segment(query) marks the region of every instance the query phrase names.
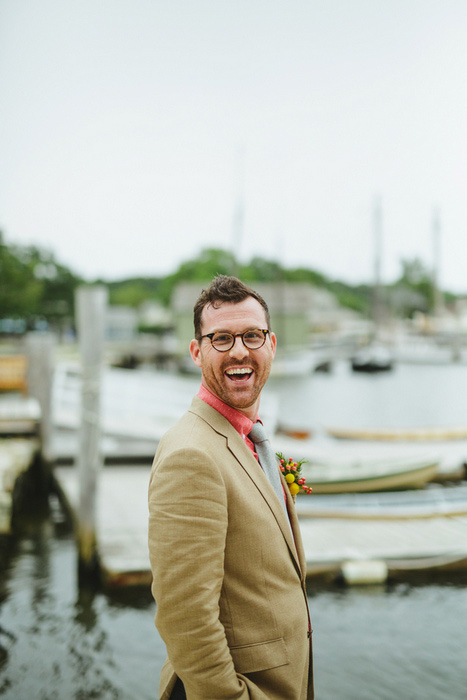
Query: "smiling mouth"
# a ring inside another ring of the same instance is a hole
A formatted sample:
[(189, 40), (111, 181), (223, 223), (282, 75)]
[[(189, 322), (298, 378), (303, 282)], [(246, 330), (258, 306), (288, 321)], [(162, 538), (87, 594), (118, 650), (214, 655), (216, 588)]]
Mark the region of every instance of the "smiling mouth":
[(236, 382), (245, 382), (253, 375), (253, 370), (250, 368), (243, 367), (245, 368), (236, 368), (228, 369), (225, 373), (230, 380)]

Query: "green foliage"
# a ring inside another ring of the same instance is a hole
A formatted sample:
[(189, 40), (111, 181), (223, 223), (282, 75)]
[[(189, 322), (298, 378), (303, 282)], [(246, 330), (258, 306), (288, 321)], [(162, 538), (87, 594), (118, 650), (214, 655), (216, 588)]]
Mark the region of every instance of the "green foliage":
[(2, 317), (24, 317), (38, 312), (41, 292), (41, 283), (35, 279), (28, 260), (17, 249), (9, 247), (3, 242), (3, 238), (0, 234), (0, 308)]
[(284, 271), (280, 264), (275, 261), (271, 261), (258, 257), (254, 257), (248, 264), (240, 267), (239, 272), (239, 276), (245, 283), (254, 282), (270, 282), (279, 281), (284, 279)]
[[(247, 283), (284, 281), (309, 284), (326, 289), (335, 295), (341, 305), (366, 315), (370, 314), (372, 290), (368, 285), (353, 286), (340, 281), (329, 279), (321, 272), (303, 267), (286, 269), (279, 262), (256, 256), (242, 265), (231, 252), (218, 248), (205, 248), (193, 259), (182, 262), (176, 271), (164, 278), (150, 277), (139, 277), (107, 282), (101, 281), (109, 288), (109, 302), (113, 304), (137, 307), (146, 300), (159, 301), (168, 307), (174, 289), (180, 282), (189, 281), (208, 282), (218, 274), (235, 274)], [(45, 318), (56, 326), (73, 317), (75, 289), (83, 281), (70, 270), (56, 261), (51, 253), (35, 247), (7, 246), (0, 231), (0, 318), (22, 318), (32, 327), (36, 319)], [(426, 311), (433, 307), (434, 291), (430, 271), (419, 258), (402, 261), (402, 272), (399, 280), (385, 289), (394, 311), (399, 314), (409, 316), (416, 310)], [(452, 301), (456, 296), (450, 295)]]
[(168, 306), (174, 289), (180, 282), (191, 281), (197, 281), (204, 282), (210, 280), (218, 274), (230, 275), (235, 273), (237, 268), (237, 263), (234, 255), (231, 253), (222, 249), (212, 248), (202, 249), (197, 258), (183, 262), (175, 273), (169, 275), (161, 281), (159, 292), (159, 299), (164, 305)]
[(340, 305), (367, 316), (370, 314), (370, 303), (372, 291), (370, 287), (366, 285), (360, 285), (354, 287), (338, 281), (333, 281), (323, 285), (331, 292), (335, 295)]
[(320, 272), (310, 269), (300, 267), (284, 271), (286, 281), (291, 282), (301, 282), (320, 287), (327, 287), (330, 281)]
[(157, 278), (132, 278), (123, 280), (106, 283), (109, 290), (109, 303), (113, 305), (123, 305), (136, 308), (143, 302), (147, 300), (158, 300), (162, 281)]
[(64, 319), (73, 316), (74, 292), (81, 280), (66, 267), (57, 263), (51, 253), (34, 247), (7, 246), (0, 232), (0, 318), (23, 318), (31, 328), (37, 319), (45, 318), (54, 325), (59, 325)]
[(144, 333), (159, 336), (164, 336), (168, 329), (167, 325), (163, 324), (153, 325), (148, 325), (140, 324), (138, 327), (138, 333)]
[(236, 274), (245, 282), (251, 284), (255, 282), (269, 282), (273, 283), (281, 280), (289, 282), (301, 282), (325, 288), (335, 294), (342, 305), (362, 313), (368, 313), (369, 305), (369, 290), (367, 286), (353, 287), (342, 282), (333, 282), (320, 272), (305, 268), (285, 269), (278, 262), (255, 256), (248, 263), (240, 265), (232, 254), (221, 249), (209, 248), (201, 251), (198, 257), (182, 263), (176, 272), (161, 280), (158, 293), (159, 299), (164, 305), (168, 306), (174, 289), (180, 282), (191, 281), (209, 282), (216, 274)]
[(288, 270), (284, 270), (284, 278), (289, 282), (298, 282), (307, 283), (314, 286), (326, 289), (330, 292), (335, 295), (340, 305), (366, 315), (369, 315), (369, 301), (371, 292), (370, 288), (366, 285), (353, 286), (340, 281), (331, 280), (321, 273), (315, 270), (300, 267)]

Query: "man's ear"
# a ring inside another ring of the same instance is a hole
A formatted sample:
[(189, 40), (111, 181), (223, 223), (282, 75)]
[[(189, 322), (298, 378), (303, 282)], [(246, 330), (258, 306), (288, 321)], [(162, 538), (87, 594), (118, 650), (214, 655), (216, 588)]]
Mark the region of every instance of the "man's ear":
[(199, 367), (201, 367), (200, 348), (198, 341), (194, 338), (190, 343), (189, 350), (194, 363)]
[(272, 331), (270, 334), (271, 347), (272, 349), (273, 358), (274, 358), (276, 351), (277, 340), (275, 335)]

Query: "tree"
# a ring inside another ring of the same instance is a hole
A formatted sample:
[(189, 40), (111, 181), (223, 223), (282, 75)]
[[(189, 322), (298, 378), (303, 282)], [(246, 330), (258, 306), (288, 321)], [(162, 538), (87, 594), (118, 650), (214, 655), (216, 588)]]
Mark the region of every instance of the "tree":
[(280, 264), (275, 261), (270, 261), (256, 255), (248, 264), (241, 266), (239, 274), (242, 280), (246, 282), (274, 282), (284, 279), (284, 270)]
[(198, 281), (205, 282), (210, 280), (218, 274), (230, 275), (237, 267), (237, 262), (235, 256), (231, 253), (222, 249), (212, 248), (207, 248), (202, 250), (196, 258), (186, 261), (181, 264), (176, 272), (162, 280), (159, 292), (160, 299), (163, 304), (169, 305), (173, 290), (181, 281)]
[(2, 233), (0, 231), (0, 317), (5, 318), (28, 318), (39, 313), (41, 290), (41, 282), (34, 278), (30, 267), (24, 257), (24, 251), (7, 246), (4, 241)]
[(75, 288), (81, 283), (81, 279), (64, 266), (56, 262), (52, 253), (35, 247), (7, 246), (0, 232), (0, 318), (22, 318), (29, 327), (33, 327), (38, 318), (45, 318), (51, 325), (60, 327), (63, 321), (73, 316)]

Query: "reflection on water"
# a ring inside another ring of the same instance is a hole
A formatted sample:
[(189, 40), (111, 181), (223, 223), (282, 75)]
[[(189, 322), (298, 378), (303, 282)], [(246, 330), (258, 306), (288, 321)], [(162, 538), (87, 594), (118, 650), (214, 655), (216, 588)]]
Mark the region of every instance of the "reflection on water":
[(163, 652), (154, 633), (153, 604), (147, 591), (125, 596), (123, 600), (114, 600), (90, 589), (78, 588), (75, 543), (71, 536), (56, 536), (48, 521), (37, 523), (35, 533), (19, 538), (2, 578), (4, 594), (0, 613), (0, 643), (5, 650), (0, 675), (0, 696), (14, 700), (58, 700), (96, 698), (108, 699), (127, 698), (155, 698), (158, 670), (163, 660)]
[[(0, 582), (0, 696), (6, 700), (131, 700), (154, 700), (157, 696), (158, 676), (166, 653), (152, 623), (155, 610), (148, 590), (128, 591), (121, 595), (108, 596), (90, 589), (78, 589), (75, 545), (71, 535), (60, 535), (46, 518), (19, 536), (6, 556)], [(412, 586), (408, 584), (356, 589), (339, 588), (321, 589), (313, 582), (309, 590), (313, 622), (317, 700), (393, 700), (397, 698), (412, 700), (460, 700), (466, 697), (465, 649), (467, 645), (467, 628), (459, 622), (467, 609), (467, 590), (464, 579), (456, 582)]]

